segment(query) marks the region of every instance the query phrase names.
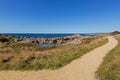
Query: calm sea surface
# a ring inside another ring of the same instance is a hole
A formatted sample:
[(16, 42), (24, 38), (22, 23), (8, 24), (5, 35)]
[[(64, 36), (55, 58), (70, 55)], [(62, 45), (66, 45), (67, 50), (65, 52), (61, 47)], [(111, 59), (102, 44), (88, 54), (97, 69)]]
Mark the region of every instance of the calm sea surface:
[[(66, 33), (52, 33), (48, 34), (40, 33), (3, 33), (3, 34), (11, 36), (15, 36), (24, 37), (28, 37), (41, 38), (51, 38), (60, 37), (69, 36), (76, 35), (73, 33), (70, 34)], [(88, 33), (84, 34), (79, 34), (82, 36), (91, 36), (99, 34), (97, 33)]]
[[(32, 33), (2, 33), (2, 34), (10, 36), (24, 37), (26, 37), (31, 38), (29, 37), (38, 38), (50, 38), (63, 37), (68, 36), (77, 35), (73, 33), (71, 34), (66, 33), (64, 34), (65, 33), (62, 34), (58, 33), (60, 34), (54, 33), (48, 34), (38, 33), (40, 34), (36, 33), (34, 34)], [(40, 44), (37, 46), (42, 47), (46, 47), (57, 46), (61, 46), (61, 44), (52, 44), (48, 43), (46, 44)], [(84, 34), (79, 34), (82, 36), (93, 36), (99, 34), (97, 33), (88, 33)]]

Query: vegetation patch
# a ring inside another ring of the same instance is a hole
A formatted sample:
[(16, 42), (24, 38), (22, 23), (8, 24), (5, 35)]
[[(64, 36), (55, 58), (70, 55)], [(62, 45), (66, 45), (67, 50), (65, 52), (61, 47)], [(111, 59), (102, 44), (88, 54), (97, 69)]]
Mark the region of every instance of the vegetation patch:
[(98, 37), (95, 37), (95, 39), (91, 39), (91, 37), (89, 40), (85, 39), (85, 42), (81, 44), (77, 45), (73, 45), (57, 47), (41, 48), (39, 48), (35, 45), (34, 44), (22, 43), (9, 42), (5, 43), (0, 43), (0, 70), (33, 70), (50, 69), (57, 69), (62, 67), (66, 65), (72, 61), (73, 60), (78, 58), (84, 54), (98, 47), (103, 45), (109, 41), (106, 39), (102, 39), (95, 41), (94, 40)]
[(114, 35), (120, 34), (120, 32), (118, 31), (114, 31), (109, 34)]
[(100, 80), (120, 80), (120, 36), (117, 36), (116, 38), (119, 42), (117, 46), (115, 47), (117, 48), (115, 48), (106, 55), (108, 56), (105, 57), (103, 62), (99, 68), (96, 73), (97, 78)]
[(1, 36), (0, 37), (0, 42), (9, 42), (9, 39), (5, 38), (7, 37)]

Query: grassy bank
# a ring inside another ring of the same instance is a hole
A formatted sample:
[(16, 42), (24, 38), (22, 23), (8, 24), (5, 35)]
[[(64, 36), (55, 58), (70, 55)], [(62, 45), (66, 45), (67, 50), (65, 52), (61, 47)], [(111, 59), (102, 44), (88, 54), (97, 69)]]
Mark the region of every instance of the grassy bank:
[(119, 41), (119, 43), (116, 48), (115, 48), (106, 55), (108, 56), (105, 57), (103, 62), (96, 73), (97, 78), (100, 80), (120, 80), (120, 36), (115, 38)]
[(74, 45), (66, 46), (55, 48), (44, 50), (40, 50), (42, 49), (37, 48), (31, 44), (27, 44), (11, 43), (13, 44), (9, 43), (0, 43), (0, 70), (32, 70), (49, 69), (57, 69), (62, 67), (69, 63), (73, 60), (80, 57), (81, 56), (87, 52), (96, 48), (108, 42), (107, 39), (100, 39), (102, 40), (94, 41), (89, 42), (91, 43), (85, 44), (87, 43), (80, 45)]

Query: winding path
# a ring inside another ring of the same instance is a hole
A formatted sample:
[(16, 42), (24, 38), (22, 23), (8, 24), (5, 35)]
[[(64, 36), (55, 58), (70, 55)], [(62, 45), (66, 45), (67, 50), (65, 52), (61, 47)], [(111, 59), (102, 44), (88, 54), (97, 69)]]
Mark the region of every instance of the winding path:
[(0, 80), (96, 80), (95, 77), (95, 72), (101, 63), (103, 59), (104, 56), (112, 49), (117, 45), (117, 40), (112, 37), (108, 37), (109, 41), (108, 43), (91, 51), (80, 58), (73, 61), (69, 64), (62, 68), (58, 70), (49, 70), (33, 71), (22, 71), (24, 72), (20, 71), (0, 71)]

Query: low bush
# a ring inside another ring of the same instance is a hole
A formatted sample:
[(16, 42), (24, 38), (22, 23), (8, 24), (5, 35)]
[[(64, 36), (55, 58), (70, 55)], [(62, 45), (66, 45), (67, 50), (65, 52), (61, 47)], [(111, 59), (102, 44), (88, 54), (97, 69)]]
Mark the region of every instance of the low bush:
[(115, 35), (120, 34), (120, 32), (119, 31), (115, 31), (110, 33), (111, 35)]
[(9, 42), (9, 39), (5, 38), (7, 37), (1, 36), (0, 37), (0, 42)]

